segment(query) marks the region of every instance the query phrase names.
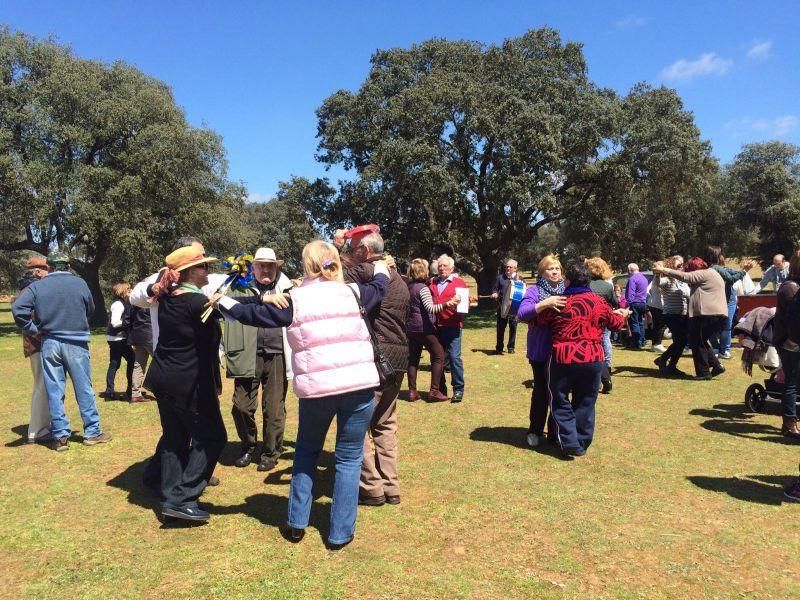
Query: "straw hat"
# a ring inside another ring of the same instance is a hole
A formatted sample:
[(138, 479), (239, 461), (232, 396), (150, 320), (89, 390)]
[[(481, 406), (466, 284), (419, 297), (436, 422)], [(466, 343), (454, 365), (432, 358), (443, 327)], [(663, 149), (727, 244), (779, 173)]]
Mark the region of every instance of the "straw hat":
[(218, 258), (212, 257), (205, 257), (203, 250), (196, 245), (191, 245), (177, 249), (165, 258), (165, 264), (168, 268), (179, 272), (194, 266), (216, 262)]

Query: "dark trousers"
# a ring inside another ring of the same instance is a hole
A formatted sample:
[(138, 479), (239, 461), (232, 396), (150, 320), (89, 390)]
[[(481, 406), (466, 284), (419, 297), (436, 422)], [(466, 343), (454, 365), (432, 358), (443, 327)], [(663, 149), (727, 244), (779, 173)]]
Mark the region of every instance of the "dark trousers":
[(227, 440), (226, 430), (217, 404), (202, 405), (195, 411), (180, 408), (168, 399), (157, 397), (162, 427), (161, 452), (161, 483), (162, 503), (163, 507), (175, 507), (194, 506), (212, 474)]
[(786, 417), (797, 417), (796, 406), (798, 383), (798, 379), (800, 379), (800, 352), (794, 352), (786, 350), (782, 348), (777, 348), (785, 378), (785, 385), (782, 397), (782, 414)]
[(258, 432), (255, 416), (258, 405), (258, 392), (261, 385), (263, 457), (277, 460), (282, 453), (286, 416), (285, 400), (288, 388), (288, 384), (285, 373), (285, 360), (283, 354), (270, 354), (265, 356), (258, 354), (256, 358), (255, 378), (235, 378), (234, 383), (232, 414), (238, 435), (242, 443), (242, 450), (251, 453), (256, 451)]
[(663, 366), (675, 367), (682, 355), (683, 351), (686, 346), (688, 337), (688, 317), (685, 315), (663, 314), (665, 326), (669, 328), (672, 335), (672, 343), (668, 349), (662, 354), (661, 359)]
[(506, 326), (508, 326), (509, 334), (507, 349), (512, 352), (515, 348), (515, 344), (517, 327), (517, 321), (515, 317), (504, 318), (498, 311), (496, 323), (497, 332), (496, 351), (501, 352), (503, 351)]
[(600, 384), (600, 378), (603, 362), (568, 364), (559, 364), (551, 360), (549, 371), (549, 385), (551, 409), (556, 426), (556, 433), (560, 447), (564, 450), (588, 449), (592, 442), (595, 423), (595, 406)]
[(529, 361), (532, 368), (533, 374), (533, 387), (532, 391), (529, 418), (530, 423), (528, 433), (533, 433), (540, 437), (544, 433), (545, 423), (548, 424), (548, 435), (551, 439), (555, 439), (555, 427), (552, 421), (552, 415), (548, 422), (549, 402), (549, 376), (548, 363), (545, 361), (533, 361)]
[(645, 344), (645, 322), (646, 304), (642, 302), (634, 302), (629, 304), (629, 308), (631, 312), (628, 323), (630, 337), (629, 341), (629, 345), (634, 348), (642, 348)]
[(666, 326), (664, 318), (663, 310), (659, 308), (647, 306), (652, 318), (652, 345), (654, 346), (662, 344), (664, 331)]
[(701, 376), (709, 374), (710, 369), (719, 369), (721, 366), (711, 347), (709, 340), (720, 333), (726, 317), (722, 316), (697, 316), (689, 319), (689, 330), (688, 339), (692, 354), (696, 375)]
[(127, 382), (126, 393), (130, 394), (132, 386), (132, 377), (135, 364), (135, 358), (133, 348), (124, 340), (119, 341), (108, 341), (110, 354), (109, 363), (106, 375), (106, 391), (114, 391), (115, 387), (115, 377), (123, 358), (126, 360), (126, 374)]
[(417, 377), (419, 365), (423, 348), (429, 350), (431, 365), (431, 376), (430, 391), (439, 391), (439, 386), (443, 371), (444, 365), (444, 350), (435, 333), (408, 332), (409, 357), (408, 376), (408, 386), (409, 390), (417, 390)]

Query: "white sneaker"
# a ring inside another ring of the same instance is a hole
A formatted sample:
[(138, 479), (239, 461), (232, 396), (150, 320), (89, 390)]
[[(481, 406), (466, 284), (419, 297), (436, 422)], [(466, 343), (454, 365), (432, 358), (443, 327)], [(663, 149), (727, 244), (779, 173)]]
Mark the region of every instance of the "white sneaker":
[(660, 344), (659, 345), (655, 345), (651, 348), (653, 352), (662, 353), (666, 352), (667, 348)]
[(528, 433), (526, 439), (528, 446), (532, 447), (536, 447), (539, 445), (540, 441), (540, 436), (536, 434), (532, 433)]
[(730, 351), (726, 351), (718, 354), (718, 358), (725, 359), (731, 359), (732, 357)]

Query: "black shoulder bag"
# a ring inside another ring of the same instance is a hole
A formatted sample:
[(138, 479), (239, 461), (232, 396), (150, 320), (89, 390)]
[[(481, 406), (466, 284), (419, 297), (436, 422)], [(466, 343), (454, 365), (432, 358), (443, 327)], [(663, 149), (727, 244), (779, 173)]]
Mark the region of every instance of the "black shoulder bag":
[(383, 388), (396, 384), (396, 374), (393, 366), (385, 356), (379, 346), (374, 332), (366, 311), (361, 301), (359, 296), (349, 284), (348, 286), (356, 301), (360, 312), (369, 333), (373, 349), (375, 364), (378, 372), (380, 383), (380, 387)]

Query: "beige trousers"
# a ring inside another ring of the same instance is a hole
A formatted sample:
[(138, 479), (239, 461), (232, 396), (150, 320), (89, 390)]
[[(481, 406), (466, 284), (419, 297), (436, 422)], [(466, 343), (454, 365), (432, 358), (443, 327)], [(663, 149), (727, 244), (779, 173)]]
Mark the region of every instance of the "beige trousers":
[(397, 384), (375, 392), (375, 409), (365, 438), (364, 451), (359, 487), (360, 495), (364, 497), (378, 497), (386, 495), (398, 496), (400, 492), (397, 468), (398, 449), (397, 436), (397, 398), (405, 373), (399, 372)]
[(131, 393), (132, 397), (142, 396), (142, 388), (149, 359), (153, 352), (152, 346), (146, 345), (140, 346), (133, 346), (134, 356), (134, 366), (132, 376), (132, 389)]
[(29, 357), (33, 379), (34, 386), (31, 400), (30, 417), (28, 431), (28, 440), (31, 441), (49, 437), (51, 421), (48, 398), (46, 391), (42, 373), (41, 358), (38, 352)]

